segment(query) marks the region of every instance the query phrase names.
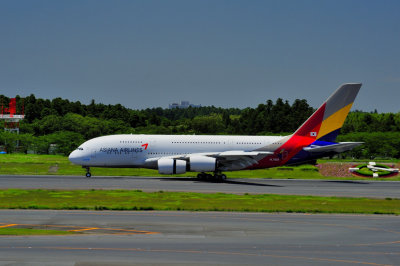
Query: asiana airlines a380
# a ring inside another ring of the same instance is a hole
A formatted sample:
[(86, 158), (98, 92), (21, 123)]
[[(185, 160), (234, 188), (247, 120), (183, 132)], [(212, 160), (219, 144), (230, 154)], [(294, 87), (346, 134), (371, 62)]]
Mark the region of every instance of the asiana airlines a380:
[(205, 135), (112, 135), (99, 137), (86, 141), (69, 155), (69, 160), (73, 163), (79, 165), (86, 169), (86, 177), (91, 177), (90, 167), (137, 168), (157, 169), (160, 174), (183, 174), (187, 172), (198, 172), (198, 179), (223, 180), (227, 178), (223, 172), (241, 170), (249, 170), (276, 167), (285, 165), (298, 164), (350, 150), (363, 142), (336, 142), (336, 138), (344, 122), (361, 87), (361, 83), (349, 83), (341, 86), (292, 134), (287, 136), (239, 136)]

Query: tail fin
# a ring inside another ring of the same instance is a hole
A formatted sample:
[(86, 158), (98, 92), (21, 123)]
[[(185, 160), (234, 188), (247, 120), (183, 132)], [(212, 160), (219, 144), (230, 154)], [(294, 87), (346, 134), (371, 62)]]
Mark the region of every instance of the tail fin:
[[(297, 163), (305, 160), (310, 155), (301, 153), (302, 150), (313, 143), (324, 144), (320, 146), (331, 145), (329, 151), (337, 151), (341, 152), (343, 148), (348, 147), (354, 144), (346, 144), (334, 145), (334, 142), (349, 112), (362, 84), (360, 83), (351, 83), (343, 85), (336, 90), (297, 130), (294, 134), (284, 137), (280, 141), (269, 146), (257, 150), (261, 151), (265, 150), (269, 151), (273, 150), (275, 155), (268, 156), (259, 162), (258, 167), (268, 167), (287, 164), (285, 163)], [(320, 149), (308, 150), (309, 152), (316, 151), (328, 151)]]
[(336, 90), (317, 110), (294, 134), (294, 136), (307, 137), (316, 140), (330, 142), (334, 142), (347, 116), (358, 93), (361, 87), (362, 83), (349, 83), (343, 85)]

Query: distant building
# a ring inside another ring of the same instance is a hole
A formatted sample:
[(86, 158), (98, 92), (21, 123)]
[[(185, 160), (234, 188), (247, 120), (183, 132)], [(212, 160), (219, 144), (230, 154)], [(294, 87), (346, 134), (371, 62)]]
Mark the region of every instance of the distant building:
[(191, 105), (189, 101), (181, 101), (180, 105), (179, 103), (175, 103), (169, 104), (169, 109), (177, 108), (181, 108), (196, 107), (201, 107), (201, 105), (196, 105), (192, 104)]

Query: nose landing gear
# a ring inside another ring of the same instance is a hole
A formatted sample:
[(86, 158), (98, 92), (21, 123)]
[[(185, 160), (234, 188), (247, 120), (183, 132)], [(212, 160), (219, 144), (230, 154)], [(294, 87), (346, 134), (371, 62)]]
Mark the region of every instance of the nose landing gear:
[(86, 171), (86, 177), (89, 178), (91, 177), (90, 168), (90, 167), (83, 166), (84, 169), (85, 167)]

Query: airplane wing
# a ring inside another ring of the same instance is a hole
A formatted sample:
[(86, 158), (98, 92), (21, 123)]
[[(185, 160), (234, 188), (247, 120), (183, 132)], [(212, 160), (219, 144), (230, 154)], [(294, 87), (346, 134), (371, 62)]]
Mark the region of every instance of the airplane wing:
[(273, 152), (261, 151), (254, 151), (250, 152), (242, 151), (238, 150), (240, 151), (227, 151), (219, 153), (216, 154), (216, 158), (235, 158), (244, 156), (253, 157), (261, 155), (270, 155), (274, 154)]
[[(215, 157), (219, 163), (219, 168), (224, 171), (228, 169), (232, 170), (233, 169), (243, 169), (250, 166), (257, 164), (260, 159), (265, 156), (274, 154), (273, 152), (263, 151), (253, 151), (249, 152), (243, 151), (228, 151), (224, 152), (218, 153), (214, 155), (207, 155), (211, 157)], [(258, 160), (256, 159), (258, 156)]]
[(274, 154), (273, 152), (263, 151), (254, 151), (250, 152), (242, 151), (239, 150), (237, 151), (213, 152), (209, 153), (195, 153), (183, 155), (166, 156), (154, 158), (147, 159), (146, 161), (156, 161), (160, 159), (161, 158), (167, 158), (185, 160), (189, 160), (190, 157), (198, 156), (202, 156), (213, 157), (219, 160), (235, 160), (239, 159), (243, 157), (251, 158), (262, 155), (267, 156), (265, 155), (270, 155)]
[(162, 158), (166, 158), (182, 160), (189, 161), (191, 157), (203, 156), (216, 158), (220, 166), (221, 170), (229, 168), (230, 169), (235, 168), (242, 169), (251, 165), (258, 164), (257, 157), (263, 157), (274, 154), (273, 152), (263, 151), (253, 151), (249, 152), (240, 150), (234, 151), (215, 152), (205, 153), (195, 153), (183, 155), (169, 156), (154, 158), (147, 159), (145, 163), (150, 163), (155, 162)]
[(308, 147), (303, 148), (305, 151), (313, 153), (328, 152), (336, 152), (340, 153), (341, 152), (348, 151), (358, 146), (363, 144), (365, 142), (339, 142), (341, 143), (337, 143), (329, 145), (322, 146), (316, 145), (312, 145)]

